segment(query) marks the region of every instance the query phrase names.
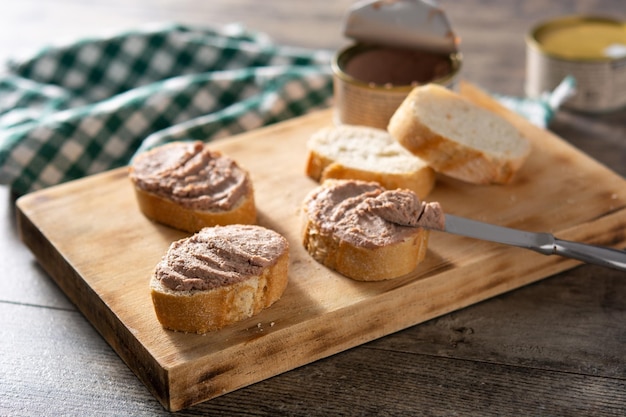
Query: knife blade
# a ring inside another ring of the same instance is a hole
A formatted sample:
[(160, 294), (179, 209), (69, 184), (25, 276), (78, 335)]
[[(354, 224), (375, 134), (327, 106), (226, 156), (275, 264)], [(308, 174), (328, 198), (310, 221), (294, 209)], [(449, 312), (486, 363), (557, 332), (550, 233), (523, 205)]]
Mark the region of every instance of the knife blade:
[(464, 218), (449, 214), (445, 214), (445, 221), (443, 231), (454, 234), (477, 239), (524, 248), (546, 255), (557, 255), (574, 259), (587, 263), (591, 263), (618, 270), (626, 271), (626, 252), (615, 249), (559, 239), (548, 233), (537, 233), (504, 227)]

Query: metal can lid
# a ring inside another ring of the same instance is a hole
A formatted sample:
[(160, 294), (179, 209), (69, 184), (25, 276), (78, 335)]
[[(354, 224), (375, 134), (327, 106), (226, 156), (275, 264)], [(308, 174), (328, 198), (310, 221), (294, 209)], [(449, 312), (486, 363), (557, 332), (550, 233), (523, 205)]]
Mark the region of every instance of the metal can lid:
[(458, 39), (454, 34), (443, 10), (427, 0), (363, 0), (355, 3), (349, 10), (344, 23), (344, 35), (361, 43), (369, 43), (397, 47), (414, 48), (447, 54), (457, 52), (458, 48)]

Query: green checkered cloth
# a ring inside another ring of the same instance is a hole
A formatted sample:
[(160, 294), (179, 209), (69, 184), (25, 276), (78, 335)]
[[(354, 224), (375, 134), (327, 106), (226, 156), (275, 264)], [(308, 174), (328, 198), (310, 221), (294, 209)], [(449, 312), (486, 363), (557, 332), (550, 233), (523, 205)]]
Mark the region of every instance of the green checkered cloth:
[(63, 46), (50, 47), (23, 61), (9, 63), (6, 75), (0, 77), (0, 183), (8, 184), (17, 195), (128, 164), (137, 152), (174, 140), (210, 140), (231, 135), (301, 115), (315, 109), (329, 107), (332, 97), (331, 52), (275, 45), (263, 34), (250, 31), (237, 24), (208, 29), (175, 25), (131, 31), (108, 37), (87, 39)]

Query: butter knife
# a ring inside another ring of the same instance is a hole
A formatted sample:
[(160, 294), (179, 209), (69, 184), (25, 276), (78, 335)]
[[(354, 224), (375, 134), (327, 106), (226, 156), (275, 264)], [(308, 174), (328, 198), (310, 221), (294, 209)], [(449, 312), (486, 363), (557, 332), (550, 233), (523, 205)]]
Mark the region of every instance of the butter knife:
[(445, 214), (445, 221), (443, 231), (454, 234), (528, 249), (546, 255), (557, 255), (622, 271), (626, 271), (626, 252), (610, 248), (558, 239), (549, 233), (536, 233), (498, 226), (449, 214)]

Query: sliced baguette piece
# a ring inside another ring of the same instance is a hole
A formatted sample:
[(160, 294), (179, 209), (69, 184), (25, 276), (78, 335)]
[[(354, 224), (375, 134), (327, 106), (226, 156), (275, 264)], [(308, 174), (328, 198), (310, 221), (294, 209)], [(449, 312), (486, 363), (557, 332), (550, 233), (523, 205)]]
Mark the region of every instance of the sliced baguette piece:
[(388, 131), (398, 142), (412, 153), (423, 159), (438, 172), (466, 182), (478, 184), (506, 184), (512, 181), (515, 175), (523, 165), (531, 150), (530, 142), (511, 124), (503, 117), (479, 105), (444, 87), (434, 84), (428, 84), (414, 88), (393, 115), (388, 126)]
[(396, 142), (387, 131), (370, 127), (351, 125), (337, 125), (323, 128), (314, 133), (307, 142), (308, 156), (306, 167), (306, 174), (320, 183), (327, 179), (354, 179), (366, 181), (375, 181), (387, 189), (403, 188), (412, 190), (421, 198), (425, 197), (432, 191), (436, 179), (435, 172), (426, 162), (412, 154)]
[[(347, 277), (359, 281), (378, 281), (396, 278), (412, 272), (425, 257), (428, 245), (429, 231), (420, 227), (410, 227), (395, 223), (365, 209), (363, 204), (366, 199), (375, 199), (385, 193), (406, 193), (415, 195), (411, 190), (387, 190), (375, 182), (368, 182), (356, 180), (342, 180), (328, 179), (309, 193), (303, 202), (302, 211), (302, 241), (303, 245), (312, 258), (323, 265)], [(378, 200), (384, 206), (389, 203), (393, 204), (391, 200)], [(397, 208), (401, 211), (408, 208), (404, 204)]]
[(201, 141), (189, 142), (180, 141), (163, 145), (138, 155), (129, 167), (129, 177), (134, 187), (135, 195), (140, 211), (149, 219), (168, 226), (193, 233), (205, 227), (233, 224), (255, 224), (257, 216), (253, 185), (249, 173), (229, 157), (211, 149)]
[(288, 283), (289, 245), (286, 239), (275, 231), (254, 225), (230, 225), (205, 228), (190, 237), (173, 242), (155, 270), (150, 282), (151, 295), (157, 319), (165, 329), (202, 334), (219, 329), (257, 314), (280, 299)]

